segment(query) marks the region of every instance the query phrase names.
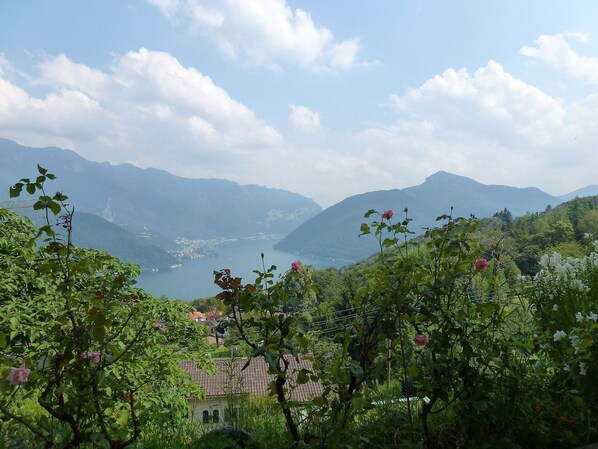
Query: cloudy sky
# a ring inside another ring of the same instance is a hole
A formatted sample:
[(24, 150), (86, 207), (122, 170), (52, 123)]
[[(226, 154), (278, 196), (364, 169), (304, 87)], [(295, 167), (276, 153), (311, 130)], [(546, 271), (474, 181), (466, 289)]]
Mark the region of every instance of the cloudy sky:
[(440, 169), (489, 184), (536, 186), (556, 196), (589, 184), (598, 184), (598, 4), (593, 0), (534, 1), (356, 0), (45, 0), (14, 1), (0, 0), (0, 136), (28, 146), (56, 146), (72, 149), (91, 160), (159, 168), (185, 177), (216, 177), (286, 189), (309, 196), (325, 207), (356, 193), (417, 185)]

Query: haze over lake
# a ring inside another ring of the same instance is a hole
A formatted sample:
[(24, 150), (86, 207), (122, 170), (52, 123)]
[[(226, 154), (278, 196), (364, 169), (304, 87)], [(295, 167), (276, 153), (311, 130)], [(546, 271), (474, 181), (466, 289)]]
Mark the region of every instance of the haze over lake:
[(244, 284), (253, 281), (256, 276), (253, 270), (262, 268), (261, 254), (263, 251), (266, 269), (275, 264), (278, 268), (277, 273), (282, 273), (290, 267), (291, 262), (299, 260), (304, 264), (317, 268), (338, 267), (343, 266), (344, 262), (306, 257), (301, 257), (276, 250), (272, 247), (280, 240), (276, 239), (266, 239), (262, 240), (238, 240), (224, 245), (215, 249), (215, 256), (185, 261), (180, 268), (158, 272), (144, 272), (138, 280), (138, 286), (157, 296), (166, 296), (173, 299), (190, 300), (200, 297), (208, 297), (219, 293), (219, 289), (213, 282), (214, 278), (213, 271), (225, 268), (231, 269), (232, 274), (243, 278)]

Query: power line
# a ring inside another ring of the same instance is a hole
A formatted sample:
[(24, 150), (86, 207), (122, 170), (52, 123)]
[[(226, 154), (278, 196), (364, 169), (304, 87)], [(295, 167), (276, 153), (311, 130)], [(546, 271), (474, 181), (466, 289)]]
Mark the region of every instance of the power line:
[(10, 199), (12, 200), (0, 200), (0, 208), (11, 209), (32, 208), (36, 200), (14, 200)]

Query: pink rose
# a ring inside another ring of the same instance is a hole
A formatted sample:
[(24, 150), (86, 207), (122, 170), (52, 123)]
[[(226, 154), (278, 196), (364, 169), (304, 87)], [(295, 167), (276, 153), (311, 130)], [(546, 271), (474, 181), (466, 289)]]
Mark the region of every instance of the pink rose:
[(481, 259), (477, 259), (474, 264), (474, 269), (477, 271), (484, 271), (489, 265), (488, 261), (486, 259), (480, 258)]
[(10, 372), (7, 378), (11, 386), (17, 386), (28, 381), (28, 377), (30, 370), (26, 368), (23, 362), (19, 368), (11, 367)]
[(428, 339), (426, 336), (417, 334), (419, 335), (417, 335), (414, 336), (413, 340), (416, 346), (423, 346), (427, 345), (429, 340)]
[(291, 269), (295, 272), (301, 271), (300, 270), (301, 267), (299, 262), (297, 261), (295, 261), (291, 263)]
[(98, 365), (100, 361), (101, 354), (102, 353), (98, 352), (87, 351), (82, 354), (82, 357), (90, 360), (93, 367)]
[(383, 212), (381, 216), (384, 219), (391, 219), (394, 214), (392, 210), (387, 210)]

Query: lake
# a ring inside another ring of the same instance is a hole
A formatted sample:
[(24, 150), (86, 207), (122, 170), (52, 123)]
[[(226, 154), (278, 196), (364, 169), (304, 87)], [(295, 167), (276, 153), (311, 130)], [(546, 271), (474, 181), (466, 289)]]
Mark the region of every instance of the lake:
[(277, 272), (281, 273), (288, 269), (292, 261), (299, 260), (304, 264), (317, 268), (340, 267), (346, 263), (321, 259), (299, 256), (275, 250), (273, 246), (280, 240), (238, 240), (222, 245), (214, 250), (215, 256), (185, 261), (181, 267), (167, 271), (153, 272), (144, 272), (138, 280), (137, 285), (155, 296), (166, 296), (173, 299), (190, 300), (200, 297), (213, 296), (221, 291), (213, 282), (214, 278), (213, 272), (225, 268), (229, 268), (234, 276), (242, 276), (244, 283), (252, 282), (256, 276), (253, 270), (262, 268), (261, 255), (263, 251), (266, 268), (276, 264), (278, 268)]

